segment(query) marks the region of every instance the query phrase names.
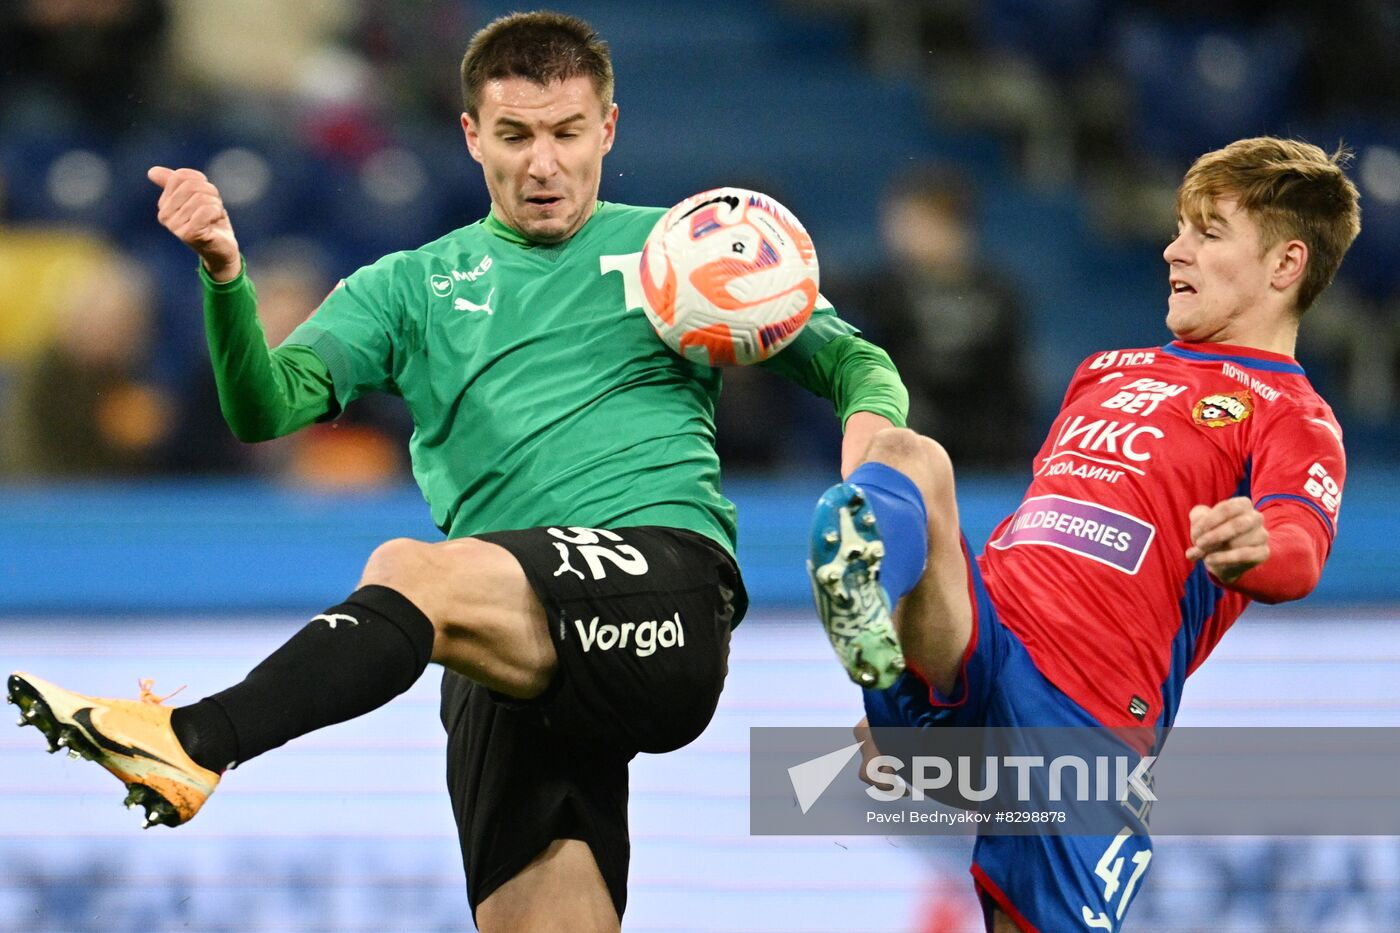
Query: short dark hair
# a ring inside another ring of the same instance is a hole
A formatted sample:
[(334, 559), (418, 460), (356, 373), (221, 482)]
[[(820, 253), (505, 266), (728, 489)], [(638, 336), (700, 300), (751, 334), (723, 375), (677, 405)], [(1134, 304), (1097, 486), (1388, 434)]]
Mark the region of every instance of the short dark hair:
[(593, 27), (580, 18), (550, 11), (508, 14), (493, 21), (473, 35), (461, 65), (461, 75), (464, 109), (473, 120), (478, 118), (481, 92), (487, 81), (517, 76), (542, 85), (581, 76), (590, 78), (606, 113), (612, 104), (614, 77), (609, 48)]

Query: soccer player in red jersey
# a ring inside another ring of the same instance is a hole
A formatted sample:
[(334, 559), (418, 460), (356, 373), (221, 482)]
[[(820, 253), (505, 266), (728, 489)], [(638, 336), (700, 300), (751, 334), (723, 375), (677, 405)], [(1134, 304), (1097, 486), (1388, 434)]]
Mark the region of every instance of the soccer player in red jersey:
[[(865, 690), (868, 726), (1039, 726), (1170, 727), (1186, 680), (1252, 600), (1274, 603), (1302, 598), (1315, 587), (1334, 538), (1346, 467), (1340, 427), (1293, 357), (1301, 317), (1330, 282), (1360, 228), (1357, 190), (1343, 172), (1344, 157), (1301, 142), (1266, 137), (1241, 140), (1197, 159), (1177, 192), (1178, 233), (1164, 251), (1170, 289), (1166, 322), (1175, 339), (1163, 346), (1096, 353), (1079, 366), (1033, 467), (1033, 478), (1018, 508), (995, 529), (982, 555), (973, 561), (960, 532), (952, 464), (936, 441), (899, 428), (878, 433), (859, 468), (821, 498), (814, 521), (811, 568), (820, 616), (847, 671)], [(1140, 825), (1115, 836), (981, 836), (972, 870), (990, 930), (1117, 929), (1151, 859), (1151, 840)]]

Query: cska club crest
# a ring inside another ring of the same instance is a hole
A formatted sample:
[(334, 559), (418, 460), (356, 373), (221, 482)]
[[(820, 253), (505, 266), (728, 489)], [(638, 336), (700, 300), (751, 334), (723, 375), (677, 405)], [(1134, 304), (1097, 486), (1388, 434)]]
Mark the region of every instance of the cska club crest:
[(1192, 415), (1193, 419), (1197, 424), (1212, 428), (1218, 428), (1240, 423), (1247, 419), (1252, 413), (1254, 409), (1252, 397), (1248, 390), (1225, 394), (1211, 394), (1201, 399), (1195, 404)]

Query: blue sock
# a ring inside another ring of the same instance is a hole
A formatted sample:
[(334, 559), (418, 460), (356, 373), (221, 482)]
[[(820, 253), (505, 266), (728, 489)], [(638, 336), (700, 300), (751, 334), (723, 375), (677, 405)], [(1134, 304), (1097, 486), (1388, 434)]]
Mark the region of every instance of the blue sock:
[(881, 564), (880, 580), (894, 604), (916, 585), (924, 570), (928, 551), (928, 521), (926, 507), (917, 486), (902, 472), (879, 462), (867, 462), (859, 466), (846, 481), (857, 485), (863, 490), (875, 516), (885, 547), (885, 556)]

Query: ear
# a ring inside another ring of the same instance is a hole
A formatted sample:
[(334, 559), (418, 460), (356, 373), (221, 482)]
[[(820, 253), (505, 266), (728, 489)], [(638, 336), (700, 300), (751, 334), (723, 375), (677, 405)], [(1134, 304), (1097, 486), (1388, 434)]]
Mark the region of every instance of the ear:
[(481, 163), (482, 159), (480, 141), (480, 128), (477, 122), (468, 114), (464, 112), (459, 116), (469, 153), (476, 162)]
[(611, 149), (615, 140), (615, 133), (620, 110), (617, 104), (613, 102), (603, 124), (604, 135), (602, 147), (602, 153), (607, 154)]
[(1286, 241), (1275, 248), (1270, 283), (1277, 290), (1286, 291), (1300, 282), (1306, 269), (1309, 253), (1307, 245), (1299, 239)]

